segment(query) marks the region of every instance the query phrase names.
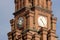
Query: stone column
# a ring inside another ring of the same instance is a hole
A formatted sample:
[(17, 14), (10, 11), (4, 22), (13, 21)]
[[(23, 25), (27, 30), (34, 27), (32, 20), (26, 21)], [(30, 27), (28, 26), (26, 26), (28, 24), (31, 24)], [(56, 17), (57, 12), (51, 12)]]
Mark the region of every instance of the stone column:
[(15, 32), (16, 38), (18, 40), (23, 40), (22, 37), (22, 30), (16, 30), (16, 34)]
[(35, 40), (40, 40), (40, 35), (39, 34), (35, 34)]
[(51, 21), (52, 25), (51, 23), (51, 28), (48, 32), (48, 40), (54, 40), (52, 39), (57, 40), (56, 31), (56, 24), (57, 18), (56, 17), (52, 17), (52, 23)]
[(41, 5), (43, 9), (44, 6), (44, 0), (41, 0)]
[(42, 2), (41, 1), (43, 0), (39, 0), (39, 6), (42, 7)]
[(48, 3), (48, 10), (51, 10), (52, 3), (51, 0), (49, 0)]
[(41, 40), (47, 40), (47, 28), (41, 28), (42, 32), (41, 30)]
[(32, 30), (33, 26), (33, 16), (34, 16), (32, 12), (30, 10), (29, 13), (27, 15), (28, 19), (27, 17), (28, 21), (27, 19), (28, 23), (28, 24), (27, 28), (31, 28)]
[(25, 40), (40, 40), (40, 35), (38, 35), (37, 31), (36, 31), (33, 29), (34, 30), (30, 29), (26, 29), (22, 32), (23, 38)]
[(11, 31), (14, 31), (15, 27), (15, 24), (14, 19), (11, 19), (10, 21), (11, 27)]
[(29, 5), (29, 1), (27, 0), (25, 0), (25, 7), (28, 7)]
[(15, 8), (16, 8), (15, 11), (19, 10), (19, 0), (16, 0), (16, 1), (15, 5), (16, 3)]
[(24, 7), (23, 6), (23, 0), (20, 0), (20, 8)]
[(34, 6), (37, 6), (38, 4), (38, 0), (34, 0)]
[(12, 40), (12, 32), (9, 32), (8, 35), (8, 40)]
[(25, 32), (27, 33), (23, 33), (23, 37), (25, 38), (22, 39), (27, 40), (32, 40), (32, 34), (29, 32)]
[(19, 1), (15, 0), (15, 11), (17, 11), (17, 6), (18, 2)]
[(19, 10), (21, 6), (20, 0), (19, 1)]
[(15, 11), (17, 11), (17, 4), (15, 4)]
[(50, 25), (52, 25), (51, 29), (55, 31), (56, 31), (56, 24), (57, 18), (56, 17), (52, 17), (52, 24)]
[(44, 0), (44, 8), (46, 8), (46, 0)]
[(52, 30), (49, 30), (48, 36), (48, 40), (57, 40), (57, 37), (55, 31), (51, 29)]

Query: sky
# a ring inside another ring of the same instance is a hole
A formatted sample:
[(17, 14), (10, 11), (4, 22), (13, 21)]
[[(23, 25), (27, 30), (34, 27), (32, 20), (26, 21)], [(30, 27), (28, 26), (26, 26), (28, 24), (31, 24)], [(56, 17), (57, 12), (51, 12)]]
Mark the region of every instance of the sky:
[[(13, 15), (15, 9), (14, 8), (14, 0), (0, 0), (0, 40), (8, 40), (8, 38), (7, 33), (11, 31), (10, 22), (10, 18), (11, 20), (14, 16)], [(52, 8), (54, 16), (58, 18), (57, 19), (56, 29), (57, 27), (56, 32), (57, 36), (59, 37), (58, 40), (60, 40), (60, 26), (59, 28), (60, 24), (60, 0), (52, 0), (53, 4), (52, 2)]]

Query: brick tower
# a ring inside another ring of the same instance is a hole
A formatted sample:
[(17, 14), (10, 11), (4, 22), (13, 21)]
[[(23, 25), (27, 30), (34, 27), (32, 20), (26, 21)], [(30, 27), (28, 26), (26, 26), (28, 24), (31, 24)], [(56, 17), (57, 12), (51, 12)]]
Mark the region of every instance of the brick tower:
[(52, 11), (52, 7), (51, 9), (52, 3), (52, 1), (50, 0), (14, 0), (15, 4), (15, 12), (13, 13), (14, 17), (14, 18), (10, 20), (11, 28), (11, 32), (8, 33), (8, 40), (57, 40), (56, 31), (56, 22), (57, 18), (53, 16)]

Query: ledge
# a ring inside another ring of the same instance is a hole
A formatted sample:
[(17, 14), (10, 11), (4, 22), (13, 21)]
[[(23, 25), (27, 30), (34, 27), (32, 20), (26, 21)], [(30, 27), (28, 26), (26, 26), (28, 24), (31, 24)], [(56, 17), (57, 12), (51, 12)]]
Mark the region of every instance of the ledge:
[(39, 32), (37, 30), (29, 28), (25, 29), (22, 33), (22, 34), (30, 31), (37, 32)]
[(26, 10), (27, 9), (29, 8), (26, 7), (22, 7), (22, 8), (13, 13), (13, 15), (19, 14), (19, 12), (22, 12)]
[(47, 12), (53, 15), (51, 10), (45, 9), (41, 7), (37, 6), (34, 6), (30, 9), (35, 10), (35, 8), (39, 10), (41, 10), (45, 12)]
[(8, 36), (12, 35), (12, 32), (10, 32), (7, 34)]

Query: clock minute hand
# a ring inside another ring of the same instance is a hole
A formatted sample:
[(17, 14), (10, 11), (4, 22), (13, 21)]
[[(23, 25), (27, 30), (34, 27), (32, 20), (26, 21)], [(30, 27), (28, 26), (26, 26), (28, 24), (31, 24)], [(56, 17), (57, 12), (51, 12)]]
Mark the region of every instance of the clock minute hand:
[(41, 20), (43, 19), (40, 19), (44, 25), (45, 25), (43, 21)]

